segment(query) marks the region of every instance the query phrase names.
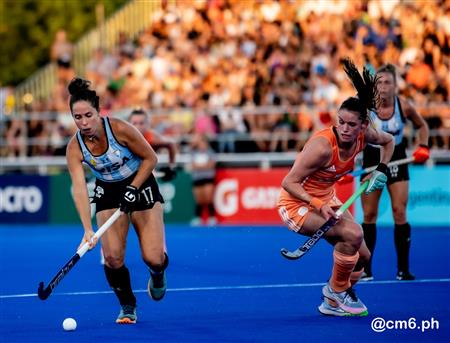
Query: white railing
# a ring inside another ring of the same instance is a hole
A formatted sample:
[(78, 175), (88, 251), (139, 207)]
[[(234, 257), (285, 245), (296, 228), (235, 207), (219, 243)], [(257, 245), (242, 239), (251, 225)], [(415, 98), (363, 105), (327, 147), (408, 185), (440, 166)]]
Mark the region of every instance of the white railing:
[[(256, 166), (262, 169), (267, 169), (278, 166), (290, 166), (294, 162), (297, 152), (286, 152), (284, 153), (224, 153), (215, 155), (215, 159), (219, 164), (237, 167), (241, 167)], [(31, 157), (5, 158), (0, 161), (0, 175), (8, 173), (20, 172), (23, 173), (37, 173), (43, 175), (56, 174), (67, 170), (66, 157), (60, 156), (58, 157)], [(427, 163), (427, 165), (450, 163), (450, 150), (432, 150), (430, 159)], [(176, 161), (178, 166), (185, 167), (190, 163), (191, 157), (189, 153), (177, 154)], [(158, 154), (158, 166), (163, 166), (168, 164), (168, 154)], [(412, 151), (407, 151), (408, 156), (412, 155)], [(357, 166), (361, 163), (360, 159), (357, 159)]]

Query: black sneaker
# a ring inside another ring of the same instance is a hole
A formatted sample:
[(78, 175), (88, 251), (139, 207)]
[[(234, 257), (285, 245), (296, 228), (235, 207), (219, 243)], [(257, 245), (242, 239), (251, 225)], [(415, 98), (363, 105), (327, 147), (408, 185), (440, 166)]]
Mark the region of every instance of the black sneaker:
[(150, 273), (150, 278), (148, 282), (148, 293), (153, 300), (157, 301), (161, 300), (164, 296), (166, 292), (167, 284), (165, 273), (166, 272), (163, 272), (158, 274)]
[(397, 274), (396, 279), (402, 281), (406, 281), (415, 280), (415, 276), (408, 271), (404, 272), (403, 271), (399, 271)]

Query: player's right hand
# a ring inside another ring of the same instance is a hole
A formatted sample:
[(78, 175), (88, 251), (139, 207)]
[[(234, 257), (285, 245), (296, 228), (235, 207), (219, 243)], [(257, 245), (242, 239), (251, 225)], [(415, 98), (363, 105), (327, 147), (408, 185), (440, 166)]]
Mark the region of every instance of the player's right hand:
[(334, 218), (336, 220), (340, 219), (339, 218), (336, 213), (328, 204), (324, 204), (321, 208), (320, 211), (321, 215), (328, 221), (330, 218)]
[(429, 159), (430, 155), (430, 150), (428, 146), (422, 144), (414, 151), (413, 156), (415, 160), (415, 162), (420, 163), (424, 163)]
[(98, 240), (95, 236), (94, 238), (94, 231), (90, 230), (91, 231), (85, 231), (84, 235), (78, 248), (78, 249), (82, 247), (85, 243), (89, 243), (89, 250), (90, 250), (96, 246)]

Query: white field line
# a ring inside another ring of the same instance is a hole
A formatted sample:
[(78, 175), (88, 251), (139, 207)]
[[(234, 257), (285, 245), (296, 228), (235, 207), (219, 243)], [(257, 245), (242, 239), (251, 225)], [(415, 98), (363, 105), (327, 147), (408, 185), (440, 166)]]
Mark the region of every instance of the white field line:
[[(292, 284), (278, 284), (246, 285), (224, 286), (196, 287), (172, 288), (167, 289), (168, 292), (175, 292), (210, 291), (231, 290), (254, 289), (288, 288), (316, 287), (324, 285), (326, 283), (296, 283)], [(450, 278), (443, 278), (441, 279), (421, 279), (409, 281), (385, 280), (365, 282), (359, 282), (358, 287), (363, 286), (363, 287), (367, 286), (385, 284), (400, 284), (404, 285), (422, 283), (450, 283)], [(113, 294), (113, 291), (86, 291), (84, 292), (72, 292), (54, 293), (55, 296), (65, 296), (70, 295), (72, 296), (87, 295)], [(37, 293), (26, 293), (22, 294), (0, 295), (0, 299), (22, 298), (31, 297), (37, 297)], [(134, 290), (135, 293), (146, 293), (147, 289), (140, 289), (138, 290)]]

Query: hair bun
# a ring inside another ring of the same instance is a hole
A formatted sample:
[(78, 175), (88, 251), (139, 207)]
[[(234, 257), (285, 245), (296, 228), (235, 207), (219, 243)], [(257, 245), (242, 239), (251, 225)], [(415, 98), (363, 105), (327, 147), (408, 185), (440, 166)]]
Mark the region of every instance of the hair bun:
[(85, 80), (80, 78), (73, 78), (68, 86), (68, 90), (71, 95), (76, 95), (85, 93), (89, 91), (90, 81)]

